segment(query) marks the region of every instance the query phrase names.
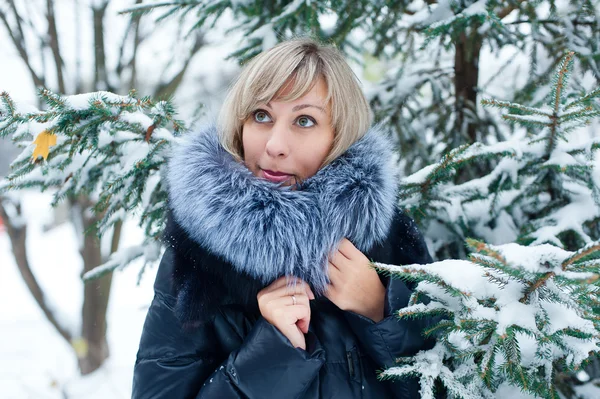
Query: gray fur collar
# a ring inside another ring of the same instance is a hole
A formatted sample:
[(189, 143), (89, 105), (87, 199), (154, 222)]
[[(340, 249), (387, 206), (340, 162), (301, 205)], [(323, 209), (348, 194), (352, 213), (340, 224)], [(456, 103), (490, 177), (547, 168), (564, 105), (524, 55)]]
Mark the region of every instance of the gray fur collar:
[(284, 275), (294, 275), (310, 283), (317, 293), (322, 294), (328, 281), (326, 268), (328, 255), (345, 236), (363, 252), (368, 251), (372, 246), (385, 240), (395, 211), (397, 184), (391, 143), (379, 126), (375, 126), (341, 156), (320, 170), (295, 190), (277, 185), (254, 176), (246, 166), (238, 162), (220, 146), (214, 127), (185, 136), (173, 145), (167, 168), (167, 181), (170, 207), (175, 220), (196, 243), (226, 260), (238, 271), (267, 284)]

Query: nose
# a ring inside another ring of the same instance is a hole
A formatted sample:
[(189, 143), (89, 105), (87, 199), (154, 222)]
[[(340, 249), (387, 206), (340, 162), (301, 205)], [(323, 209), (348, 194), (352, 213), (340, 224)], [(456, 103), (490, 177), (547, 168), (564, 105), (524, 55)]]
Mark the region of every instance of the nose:
[(270, 135), (265, 148), (267, 153), (270, 157), (279, 158), (285, 158), (289, 153), (289, 137), (288, 132), (285, 126), (275, 124), (271, 130)]

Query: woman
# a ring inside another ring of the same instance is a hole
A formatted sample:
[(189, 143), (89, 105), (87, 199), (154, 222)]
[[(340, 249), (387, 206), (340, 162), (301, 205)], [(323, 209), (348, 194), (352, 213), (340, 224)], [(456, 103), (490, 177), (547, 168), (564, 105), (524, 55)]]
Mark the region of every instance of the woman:
[(396, 357), (409, 356), (433, 344), (422, 339), (423, 321), (399, 320), (392, 312), (407, 305), (411, 291), (403, 282), (378, 275), (369, 260), (391, 264), (427, 263), (432, 260), (414, 222), (396, 208), (396, 184), (392, 147), (378, 127), (370, 128), (369, 108), (356, 77), (338, 51), (308, 39), (294, 39), (280, 44), (254, 58), (244, 69), (223, 104), (218, 127), (191, 135), (176, 146), (168, 162), (169, 221), (164, 237), (169, 244), (158, 270), (154, 299), (147, 314), (134, 372), (133, 398), (418, 398), (418, 384), (415, 380), (379, 381), (376, 372), (394, 365)]

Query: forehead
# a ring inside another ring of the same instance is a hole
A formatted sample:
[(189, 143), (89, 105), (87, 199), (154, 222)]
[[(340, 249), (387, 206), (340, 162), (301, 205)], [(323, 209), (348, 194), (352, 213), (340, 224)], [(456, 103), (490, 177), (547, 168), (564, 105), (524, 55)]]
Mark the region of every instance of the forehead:
[(314, 82), (299, 82), (293, 79), (289, 79), (268, 101), (264, 101), (268, 104), (275, 102), (282, 102), (296, 105), (293, 110), (297, 110), (302, 104), (307, 103), (325, 108), (329, 108), (329, 104), (330, 97), (327, 85), (323, 77), (318, 77)]

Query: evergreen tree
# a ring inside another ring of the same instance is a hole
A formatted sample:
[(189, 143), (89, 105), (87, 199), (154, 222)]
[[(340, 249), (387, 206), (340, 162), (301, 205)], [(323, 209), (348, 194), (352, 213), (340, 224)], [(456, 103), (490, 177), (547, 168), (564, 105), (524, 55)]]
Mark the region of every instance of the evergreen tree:
[[(433, 397), (434, 380), (439, 379), (454, 398), (504, 397), (505, 393), (494, 396), (503, 382), (517, 386), (524, 391), (545, 398), (558, 398), (558, 390), (567, 397), (574, 397), (573, 381), (563, 382), (565, 373), (579, 370), (590, 354), (599, 350), (598, 286), (600, 258), (600, 181), (595, 172), (598, 160), (596, 151), (600, 146), (597, 137), (568, 141), (573, 132), (600, 115), (591, 103), (600, 96), (600, 88), (582, 96), (568, 91), (567, 83), (573, 70), (573, 53), (568, 53), (556, 69), (546, 105), (538, 108), (497, 100), (483, 100), (484, 105), (509, 109), (503, 119), (523, 127), (509, 140), (491, 145), (478, 143), (457, 148), (439, 161), (404, 179), (401, 185), (401, 203), (424, 226), (438, 233), (427, 236), (437, 249), (457, 244), (458, 240), (467, 239), (471, 261), (445, 261), (426, 266), (379, 266), (394, 275), (419, 282), (409, 306), (399, 311), (400, 317), (420, 317), (430, 314), (443, 314), (449, 317), (426, 333), (436, 333), (439, 342), (434, 349), (402, 361), (402, 365), (385, 372), (386, 377), (413, 374), (420, 375), (425, 397)], [(453, 184), (454, 175), (482, 158), (495, 165), (488, 173), (460, 184)], [(503, 245), (493, 246), (467, 237), (485, 238)], [(426, 305), (419, 300), (425, 296), (432, 300)]]
[[(445, 319), (424, 333), (436, 335), (438, 341), (433, 349), (421, 352), (410, 358), (399, 359), (399, 365), (382, 372), (383, 379), (409, 375), (418, 376), (421, 386), (421, 397), (427, 399), (434, 398), (436, 382), (441, 382), (451, 398), (475, 399), (484, 398), (506, 398), (510, 384), (533, 397), (556, 399), (560, 397), (556, 377), (560, 370), (578, 371), (591, 354), (600, 351), (600, 324), (596, 309), (599, 298), (600, 242), (596, 241), (573, 253), (551, 245), (523, 246), (513, 243), (496, 246), (487, 245), (480, 241), (470, 240), (471, 260), (447, 260), (428, 265), (391, 266), (379, 264), (379, 268), (393, 275), (419, 282), (408, 306), (397, 312), (402, 319), (432, 315), (445, 315)], [(425, 304), (420, 300), (425, 297), (431, 299)]]
[(137, 99), (133, 91), (127, 96), (120, 96), (107, 92), (100, 92), (70, 96), (60, 96), (41, 89), (40, 95), (49, 107), (47, 111), (20, 112), (7, 93), (0, 94), (0, 138), (12, 134), (12, 140), (24, 150), (11, 166), (13, 171), (0, 184), (0, 192), (38, 187), (43, 191), (50, 188), (56, 189), (52, 203), (53, 207), (67, 196), (87, 195), (96, 200), (92, 210), (97, 215), (101, 216), (87, 233), (100, 236), (116, 223), (125, 219), (127, 213), (139, 212), (139, 225), (145, 230), (145, 241), (139, 246), (119, 249), (107, 262), (84, 275), (84, 279), (96, 278), (143, 256), (145, 264), (158, 260), (160, 252), (159, 236), (164, 227), (166, 218), (165, 207), (167, 197), (160, 170), (164, 162), (165, 151), (178, 133), (185, 130), (183, 123), (175, 118), (175, 112), (171, 103), (167, 101), (156, 102), (147, 97)]
[[(401, 203), (426, 231), (434, 250), (439, 257), (464, 257), (462, 243), (468, 236), (496, 244), (515, 241), (527, 245), (548, 243), (571, 250), (576, 250), (593, 241), (600, 239), (600, 182), (597, 177), (595, 162), (598, 139), (576, 129), (585, 126), (600, 113), (594, 101), (600, 97), (600, 88), (584, 94), (568, 89), (567, 84), (573, 71), (574, 55), (570, 52), (559, 64), (545, 105), (537, 108), (499, 100), (482, 100), (483, 105), (509, 109), (509, 113), (502, 117), (518, 127), (508, 140), (487, 145), (480, 143), (458, 147), (437, 162), (403, 179), (401, 186)], [(462, 169), (473, 168), (473, 164), (484, 165), (484, 161), (492, 166), (487, 170), (481, 170), (478, 177), (459, 184), (455, 184), (455, 177)]]

